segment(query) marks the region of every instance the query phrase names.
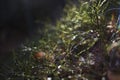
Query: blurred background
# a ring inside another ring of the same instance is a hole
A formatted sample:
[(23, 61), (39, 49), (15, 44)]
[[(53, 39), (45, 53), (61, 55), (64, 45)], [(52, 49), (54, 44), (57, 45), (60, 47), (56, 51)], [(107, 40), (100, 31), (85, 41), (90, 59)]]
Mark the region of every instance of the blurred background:
[(108, 62), (108, 52), (111, 44), (119, 41), (120, 39), (120, 31), (119, 33), (120, 27), (119, 23), (120, 1), (118, 0), (77, 0), (74, 5), (72, 2), (68, 2), (64, 9), (64, 12), (62, 16), (59, 21), (56, 22), (56, 24), (44, 23), (45, 27), (46, 28), (40, 29), (38, 29), (34, 38), (34, 39), (27, 40), (22, 43), (18, 48), (13, 50), (11, 53), (10, 59), (6, 58), (5, 62), (0, 70), (0, 75), (4, 77), (5, 77), (6, 80), (104, 80), (106, 74)]

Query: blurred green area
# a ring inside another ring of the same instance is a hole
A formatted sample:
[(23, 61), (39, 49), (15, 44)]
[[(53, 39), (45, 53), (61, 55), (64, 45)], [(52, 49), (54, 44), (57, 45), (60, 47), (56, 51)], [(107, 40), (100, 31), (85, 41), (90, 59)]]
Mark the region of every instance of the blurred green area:
[[(26, 39), (25, 43), (23, 43), (19, 49), (13, 50), (13, 54), (11, 58), (11, 62), (5, 64), (4, 68), (1, 70), (5, 70), (5, 72), (4, 73), (0, 73), (0, 75), (4, 75), (7, 79), (8, 80), (51, 80), (47, 78), (52, 78), (52, 80), (100, 80), (102, 79), (106, 72), (107, 60), (105, 59), (107, 54), (107, 49), (110, 43), (107, 39), (106, 29), (107, 23), (111, 17), (110, 15), (108, 16), (105, 15), (106, 10), (110, 8), (112, 6), (118, 6), (118, 5), (117, 1), (111, 0), (77, 0), (79, 1), (74, 4), (70, 3), (65, 7), (63, 16), (61, 18), (55, 25), (49, 23), (45, 23), (45, 29), (41, 30), (38, 30), (37, 34), (43, 34), (39, 37), (41, 38), (36, 38), (31, 41)], [(38, 54), (37, 56), (35, 55)]]

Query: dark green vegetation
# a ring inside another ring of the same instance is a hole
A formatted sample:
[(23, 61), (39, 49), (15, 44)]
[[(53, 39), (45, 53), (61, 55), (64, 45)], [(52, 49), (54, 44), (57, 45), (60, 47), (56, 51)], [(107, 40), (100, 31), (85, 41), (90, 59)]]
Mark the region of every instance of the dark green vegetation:
[[(111, 8), (118, 7), (118, 3), (113, 0), (87, 0), (83, 1), (79, 0), (79, 2), (78, 2), (74, 5), (71, 3), (65, 7), (63, 17), (54, 26), (50, 24), (47, 23), (46, 28), (42, 30), (38, 30), (38, 35), (41, 34), (40, 37), (32, 40), (27, 40), (23, 43), (19, 49), (13, 50), (12, 56), (11, 57), (11, 61), (5, 63), (3, 68), (0, 69), (4, 71), (4, 72), (0, 74), (1, 75), (5, 76), (8, 80), (47, 80), (47, 78), (52, 78), (52, 80), (101, 80), (102, 77), (105, 76), (107, 69), (107, 48), (109, 47), (110, 43), (112, 43), (109, 37), (110, 36), (111, 36), (107, 31), (107, 24), (111, 19), (111, 15), (114, 10), (112, 11), (106, 11)], [(116, 13), (115, 18), (119, 15), (117, 14)]]

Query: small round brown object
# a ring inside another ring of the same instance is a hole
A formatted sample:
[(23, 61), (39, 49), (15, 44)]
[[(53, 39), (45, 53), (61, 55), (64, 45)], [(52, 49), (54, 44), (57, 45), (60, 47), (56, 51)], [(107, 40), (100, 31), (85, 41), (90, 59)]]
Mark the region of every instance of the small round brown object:
[(39, 60), (42, 59), (46, 58), (45, 57), (45, 52), (41, 52), (43, 51), (35, 53), (34, 57)]

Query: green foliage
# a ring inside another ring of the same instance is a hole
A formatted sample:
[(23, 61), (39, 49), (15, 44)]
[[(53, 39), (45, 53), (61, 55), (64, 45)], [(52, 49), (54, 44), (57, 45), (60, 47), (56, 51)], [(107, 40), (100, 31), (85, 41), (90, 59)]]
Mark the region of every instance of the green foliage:
[[(65, 11), (63, 17), (54, 26), (50, 24), (46, 25), (46, 29), (42, 31), (39, 33), (43, 33), (42, 37), (39, 39), (31, 41), (27, 41), (23, 44), (22, 45), (20, 49), (14, 51), (13, 54), (13, 60), (12, 67), (10, 67), (12, 71), (12, 76), (5, 76), (10, 80), (19, 80), (17, 79), (24, 80), (47, 80), (48, 77), (50, 77), (54, 80), (81, 80), (81, 79), (86, 80), (95, 80), (96, 75), (97, 76), (103, 76), (105, 71), (100, 72), (96, 73), (97, 71), (94, 70), (95, 61), (94, 57), (96, 56), (89, 50), (96, 45), (94, 44), (100, 40), (102, 47), (103, 52), (101, 54), (106, 52), (105, 37), (105, 29), (106, 23), (104, 13), (108, 6), (109, 1), (105, 0), (90, 0), (83, 1), (79, 0), (77, 4), (75, 5), (66, 5)], [(38, 52), (41, 52), (39, 51), (45, 52), (45, 57), (41, 59), (37, 59), (33, 56)]]

